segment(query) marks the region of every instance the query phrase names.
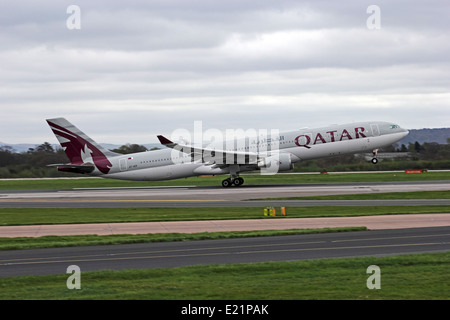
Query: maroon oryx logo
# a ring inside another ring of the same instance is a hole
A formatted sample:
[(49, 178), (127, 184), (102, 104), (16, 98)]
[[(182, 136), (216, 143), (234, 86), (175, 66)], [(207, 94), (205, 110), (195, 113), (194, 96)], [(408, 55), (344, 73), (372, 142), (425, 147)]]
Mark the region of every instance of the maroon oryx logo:
[(107, 174), (112, 166), (111, 162), (108, 159), (98, 148), (88, 141), (76, 134), (70, 131), (65, 128), (55, 124), (51, 122), (49, 122), (52, 130), (57, 137), (66, 154), (69, 158), (72, 164), (79, 165), (83, 164), (88, 159), (92, 158), (92, 160), (99, 171), (105, 174)]

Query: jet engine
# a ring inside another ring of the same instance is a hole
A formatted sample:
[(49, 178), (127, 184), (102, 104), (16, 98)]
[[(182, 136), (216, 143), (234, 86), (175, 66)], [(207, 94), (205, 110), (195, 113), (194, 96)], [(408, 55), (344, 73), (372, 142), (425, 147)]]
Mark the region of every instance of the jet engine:
[(289, 170), (293, 168), (293, 162), (292, 164), (291, 154), (287, 153), (281, 153), (279, 154), (273, 155), (263, 159), (259, 162), (258, 161), (258, 165), (261, 169), (265, 169), (268, 172), (272, 173), (276, 173), (279, 171), (284, 171)]

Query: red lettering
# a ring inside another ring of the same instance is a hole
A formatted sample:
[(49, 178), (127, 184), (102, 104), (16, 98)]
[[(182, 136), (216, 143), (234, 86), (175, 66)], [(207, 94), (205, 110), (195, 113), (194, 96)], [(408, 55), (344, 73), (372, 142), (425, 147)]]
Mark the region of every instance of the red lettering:
[[(310, 135), (300, 135), (295, 138), (295, 144), (300, 147), (310, 148), (311, 140), (312, 140)], [(354, 127), (355, 135), (355, 139), (362, 138), (366, 138), (366, 134), (364, 132), (366, 131), (364, 127)], [(313, 143), (314, 145), (318, 143), (327, 143), (327, 142), (321, 133), (317, 133)], [(340, 137), (339, 141), (341, 141), (345, 138), (349, 140), (353, 139), (350, 133), (344, 128)], [(332, 130), (334, 131), (329, 131), (325, 132), (330, 135), (330, 142), (336, 142), (336, 136), (337, 130)]]
[[(295, 144), (300, 147), (310, 148), (312, 147), (308, 146), (311, 142), (311, 138), (307, 135), (300, 135), (295, 138)], [(299, 138), (302, 138), (300, 137), (305, 137), (306, 143), (304, 144), (300, 144), (299, 142)]]
[(317, 133), (314, 143), (315, 145), (319, 139), (322, 143), (326, 143), (325, 139), (324, 139), (320, 133)]
[(358, 127), (356, 128), (355, 129), (355, 138), (357, 139), (361, 137), (365, 138), (367, 136), (361, 132), (364, 132), (365, 130), (365, 128), (363, 127)]
[(344, 129), (341, 136), (340, 141), (343, 141), (341, 140), (345, 137), (343, 136), (347, 137), (348, 140), (352, 139), (351, 135), (350, 135), (346, 129)]
[(335, 131), (329, 131), (325, 133), (329, 133), (331, 138), (331, 142), (335, 142), (335, 138), (334, 133), (338, 131), (334, 130)]

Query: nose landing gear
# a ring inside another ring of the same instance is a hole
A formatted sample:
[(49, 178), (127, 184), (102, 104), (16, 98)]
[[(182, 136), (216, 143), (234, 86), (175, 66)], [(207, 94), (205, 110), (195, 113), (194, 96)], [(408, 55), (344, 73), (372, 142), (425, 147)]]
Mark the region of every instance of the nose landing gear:
[(379, 149), (374, 149), (373, 152), (373, 156), (372, 161), (371, 159), (372, 164), (377, 164), (378, 162), (377, 156), (378, 150)]

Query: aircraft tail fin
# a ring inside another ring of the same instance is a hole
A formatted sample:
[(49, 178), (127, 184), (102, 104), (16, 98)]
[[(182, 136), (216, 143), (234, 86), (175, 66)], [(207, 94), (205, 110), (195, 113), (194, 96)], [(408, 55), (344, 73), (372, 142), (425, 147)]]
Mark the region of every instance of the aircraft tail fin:
[(105, 174), (109, 172), (112, 166), (111, 162), (110, 162), (107, 157), (116, 156), (117, 154), (106, 149), (101, 146), (68, 121), (64, 118), (55, 118), (46, 120), (68, 157), (72, 165), (94, 164), (98, 170)]

